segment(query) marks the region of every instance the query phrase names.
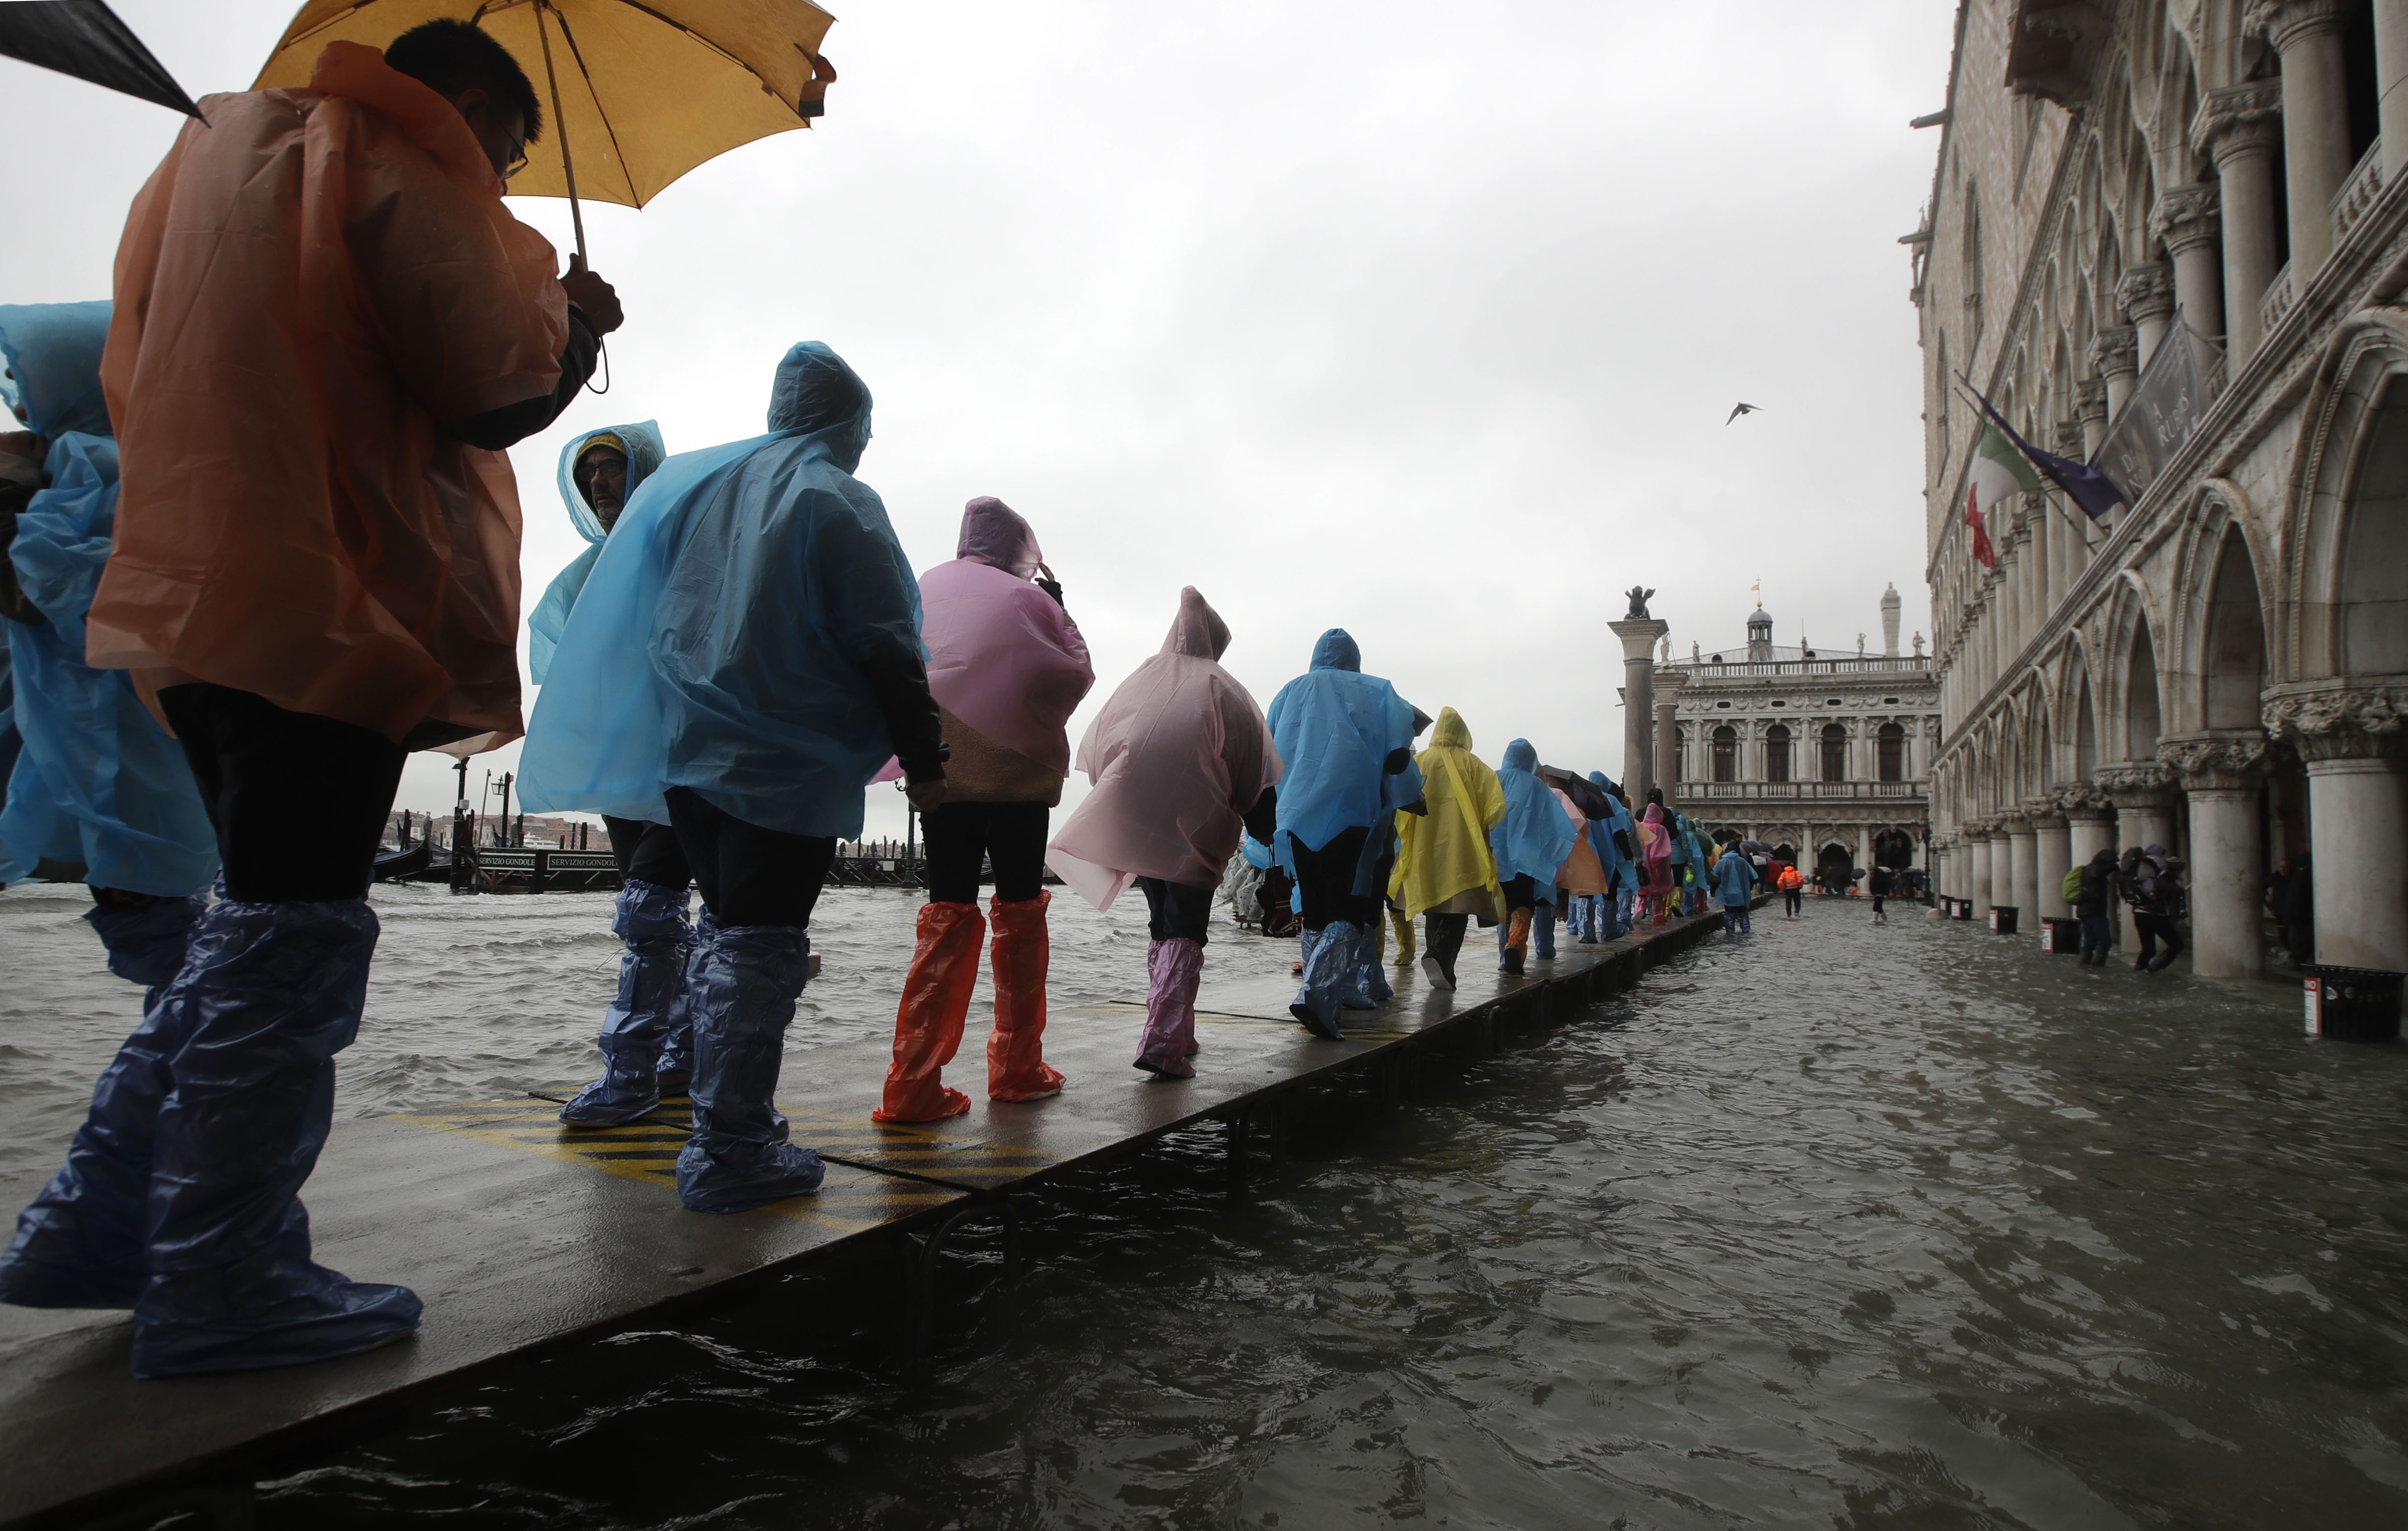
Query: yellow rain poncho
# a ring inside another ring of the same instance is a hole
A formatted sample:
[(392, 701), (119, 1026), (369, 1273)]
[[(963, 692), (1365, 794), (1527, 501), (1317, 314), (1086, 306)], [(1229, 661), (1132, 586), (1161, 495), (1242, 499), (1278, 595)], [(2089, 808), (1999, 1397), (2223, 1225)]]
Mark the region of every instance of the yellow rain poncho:
[(1412, 918), (1467, 894), (1466, 906), (1445, 912), (1473, 912), (1487, 925), (1503, 918), (1503, 901), (1488, 834), (1507, 812), (1507, 799), (1496, 772), (1470, 753), (1471, 735), (1456, 710), (1448, 707), (1440, 713), (1429, 746), (1415, 758), (1423, 777), (1426, 815), (1398, 813), (1399, 850), (1388, 894)]

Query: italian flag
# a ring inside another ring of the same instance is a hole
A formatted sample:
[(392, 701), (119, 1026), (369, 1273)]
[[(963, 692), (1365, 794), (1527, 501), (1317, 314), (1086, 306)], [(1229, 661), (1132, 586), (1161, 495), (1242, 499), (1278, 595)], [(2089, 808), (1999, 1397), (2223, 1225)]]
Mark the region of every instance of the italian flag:
[(1985, 566), (1996, 567), (1996, 552), (1986, 531), (1986, 517), (1994, 506), (2014, 494), (2040, 491), (2043, 486), (2037, 470), (1994, 423), (1986, 423), (1975, 445), (1969, 475), (1969, 494), (1965, 515), (1974, 537), (1974, 556)]

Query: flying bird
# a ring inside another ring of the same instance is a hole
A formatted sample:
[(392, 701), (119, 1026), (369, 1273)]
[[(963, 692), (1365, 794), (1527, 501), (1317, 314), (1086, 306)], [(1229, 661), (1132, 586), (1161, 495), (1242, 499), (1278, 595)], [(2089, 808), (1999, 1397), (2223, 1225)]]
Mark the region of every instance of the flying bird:
[(1726, 421), (1727, 425), (1741, 416), (1757, 410), (1760, 407), (1742, 402), (1737, 404)]

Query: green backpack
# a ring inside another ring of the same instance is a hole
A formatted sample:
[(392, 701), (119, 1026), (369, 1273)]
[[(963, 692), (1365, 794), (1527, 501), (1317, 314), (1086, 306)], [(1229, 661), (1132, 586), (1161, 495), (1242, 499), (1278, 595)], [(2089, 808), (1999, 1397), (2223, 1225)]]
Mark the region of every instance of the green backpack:
[(2060, 898), (2070, 905), (2079, 903), (2083, 891), (2085, 866), (2075, 866), (2068, 871), (2061, 882)]

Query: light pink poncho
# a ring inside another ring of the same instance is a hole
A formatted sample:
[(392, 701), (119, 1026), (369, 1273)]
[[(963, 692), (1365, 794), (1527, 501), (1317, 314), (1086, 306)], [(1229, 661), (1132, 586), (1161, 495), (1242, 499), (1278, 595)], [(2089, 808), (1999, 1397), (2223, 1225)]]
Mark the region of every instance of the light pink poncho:
[(1103, 910), (1140, 875), (1197, 886), (1217, 886), (1242, 831), (1242, 813), (1282, 776), (1283, 765), (1261, 710), (1245, 688), (1216, 662), (1230, 639), (1226, 624), (1192, 587), (1182, 591), (1179, 614), (1161, 651), (1149, 659), (1116, 690), (1081, 743), (1077, 765), (1095, 784), (1049, 847), (1047, 862), (1071, 889)]
[(1026, 522), (998, 499), (980, 497), (966, 508), (956, 558), (922, 575), (923, 638), (929, 651), (927, 684), (938, 704), (986, 737), (1065, 777), (1071, 766), (1066, 723), (1095, 680), (1084, 640), (1059, 603), (1030, 581), (1041, 556)]

